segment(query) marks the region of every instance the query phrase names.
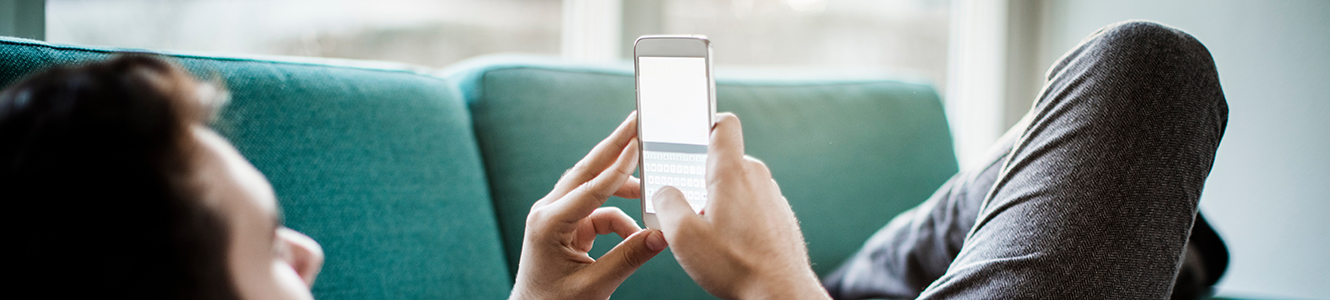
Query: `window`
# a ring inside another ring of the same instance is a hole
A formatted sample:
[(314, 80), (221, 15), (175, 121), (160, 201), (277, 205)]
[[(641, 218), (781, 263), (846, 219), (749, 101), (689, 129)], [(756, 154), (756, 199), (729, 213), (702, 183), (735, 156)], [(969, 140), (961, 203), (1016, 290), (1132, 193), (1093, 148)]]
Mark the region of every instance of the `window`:
[[(628, 59), (633, 39), (642, 34), (705, 34), (713, 40), (717, 67), (765, 67), (778, 66), (885, 69), (922, 75), (945, 91), (948, 21), (948, 0), (561, 0), (229, 0), (47, 0), (46, 39), (51, 42), (173, 50), (342, 58), (393, 61), (439, 68), (469, 57), (502, 51), (570, 56), (567, 43), (586, 43), (592, 47), (613, 47), (585, 52), (600, 56), (617, 56), (599, 60)], [(620, 35), (607, 39), (565, 38), (562, 26), (598, 35)], [(620, 28), (596, 29), (617, 24)]]
[(495, 52), (520, 52), (558, 55), (560, 47), (560, 0), (423, 1), (419, 0), (164, 0), (47, 0), (47, 41), (62, 43), (192, 51), (326, 57), (393, 61), (433, 67), (443, 67), (468, 57)]
[[(946, 80), (949, 2), (942, 0), (661, 0), (660, 32), (705, 34), (712, 40), (716, 67), (738, 66), (748, 67), (786, 66), (867, 69), (883, 69), (926, 76), (942, 91)], [(635, 12), (629, 11), (625, 19), (633, 17)]]
[[(46, 0), (45, 39), (59, 43), (218, 53), (303, 56), (388, 61), (441, 69), (466, 58), (493, 53), (534, 53), (587, 62), (622, 62), (631, 57), (633, 39), (646, 34), (704, 34), (712, 40), (715, 66), (720, 70), (785, 68), (814, 69), (839, 73), (883, 70), (929, 80), (940, 94), (948, 92), (948, 60), (956, 74), (999, 74), (975, 71), (948, 54), (992, 54), (1001, 49), (972, 43), (970, 36), (988, 37), (988, 31), (967, 35), (964, 29), (989, 28), (992, 22), (965, 22), (965, 14), (952, 15), (957, 11), (995, 11), (1003, 5), (982, 1), (911, 0)], [(965, 100), (967, 93), (953, 93), (947, 104), (962, 163), (986, 149), (1002, 128), (995, 99)], [(955, 90), (996, 97), (996, 92), (976, 88), (972, 81), (986, 83), (1003, 77), (950, 82)]]

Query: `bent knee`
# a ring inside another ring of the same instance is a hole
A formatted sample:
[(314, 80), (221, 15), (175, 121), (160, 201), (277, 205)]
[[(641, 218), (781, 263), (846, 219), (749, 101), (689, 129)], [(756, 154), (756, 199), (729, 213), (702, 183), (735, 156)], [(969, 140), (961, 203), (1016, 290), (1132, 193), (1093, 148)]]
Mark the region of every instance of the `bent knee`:
[(1136, 20), (1129, 20), (1105, 26), (1090, 37), (1091, 47), (1099, 48), (1096, 52), (1110, 56), (1130, 56), (1128, 57), (1118, 57), (1120, 61), (1128, 63), (1134, 62), (1151, 64), (1138, 67), (1158, 68), (1171, 66), (1199, 70), (1214, 70), (1213, 59), (1205, 46), (1193, 36), (1179, 29), (1166, 25), (1150, 21)]
[(1195, 92), (1217, 96), (1206, 100), (1222, 99), (1219, 86), (1217, 70), (1211, 55), (1204, 45), (1193, 36), (1181, 30), (1155, 22), (1134, 20), (1112, 24), (1103, 28), (1089, 39), (1086, 46), (1092, 48), (1085, 53), (1094, 55), (1101, 65), (1109, 67), (1098, 69), (1111, 74), (1102, 74), (1125, 80), (1139, 88), (1155, 88), (1151, 94), (1161, 92), (1156, 89), (1189, 89)]
[(1050, 84), (1055, 88), (1077, 88), (1080, 92), (1098, 95), (1084, 100), (1098, 102), (1092, 106), (1128, 108), (1105, 115), (1133, 120), (1139, 119), (1130, 112), (1148, 112), (1153, 116), (1150, 120), (1190, 119), (1203, 115), (1205, 120), (1222, 125), (1226, 122), (1227, 108), (1213, 58), (1202, 43), (1186, 32), (1166, 25), (1148, 21), (1125, 21), (1106, 26), (1086, 39), (1050, 72)]
[(1183, 37), (1190, 38), (1191, 36), (1179, 29), (1152, 21), (1144, 20), (1128, 20), (1107, 25), (1099, 29), (1094, 35), (1113, 41), (1148, 40), (1165, 40), (1182, 38)]

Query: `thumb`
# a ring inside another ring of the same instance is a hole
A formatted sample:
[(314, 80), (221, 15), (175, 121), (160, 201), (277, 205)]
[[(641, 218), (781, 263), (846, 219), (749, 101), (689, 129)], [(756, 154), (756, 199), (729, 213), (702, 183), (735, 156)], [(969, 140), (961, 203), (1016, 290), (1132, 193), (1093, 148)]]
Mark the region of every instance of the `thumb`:
[(656, 215), (661, 227), (661, 230), (666, 234), (667, 240), (674, 241), (679, 237), (679, 232), (692, 229), (699, 229), (695, 226), (701, 225), (705, 223), (696, 213), (688, 202), (683, 194), (676, 188), (669, 186), (665, 186), (658, 190), (652, 197)]
[(665, 249), (667, 245), (665, 238), (659, 230), (647, 229), (631, 235), (615, 247), (596, 260), (588, 269), (594, 276), (599, 284), (604, 284), (616, 286), (634, 272), (645, 263)]

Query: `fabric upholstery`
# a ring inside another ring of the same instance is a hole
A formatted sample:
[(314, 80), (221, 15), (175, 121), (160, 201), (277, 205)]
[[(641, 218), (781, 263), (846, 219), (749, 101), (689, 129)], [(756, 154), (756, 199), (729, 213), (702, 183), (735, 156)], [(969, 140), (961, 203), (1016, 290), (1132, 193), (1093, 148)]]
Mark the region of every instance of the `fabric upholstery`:
[[(495, 299), (507, 296), (511, 284), (469, 115), (457, 92), (443, 80), (410, 72), (230, 58), (167, 54), (202, 78), (222, 81), (231, 93), (231, 101), (214, 127), (231, 141), (273, 184), (288, 226), (305, 233), (322, 243), (328, 260), (313, 289), (317, 299)], [(142, 51), (55, 45), (22, 39), (0, 38), (0, 86), (7, 86), (25, 76), (48, 67), (104, 59), (122, 51)]]
[[(873, 78), (820, 79), (806, 76), (800, 79), (759, 79), (727, 78), (722, 72), (717, 82), (718, 111), (732, 111), (742, 119), (748, 154), (766, 161), (801, 221), (815, 269), (822, 276), (856, 251), (869, 236), (892, 217), (924, 200), (957, 169), (949, 133), (938, 97), (928, 85)], [(547, 193), (562, 173), (590, 150), (635, 108), (634, 82), (631, 65), (599, 67), (552, 62), (502, 60), (467, 65), (449, 73), (458, 82), (471, 108), (503, 236), (511, 275), (515, 274), (526, 215), (532, 203)], [(690, 280), (667, 250), (645, 265), (618, 288), (613, 298), (626, 299), (670, 298), (675, 299), (712, 298)], [(640, 221), (639, 200), (612, 198), (606, 205), (617, 206)], [(591, 256), (601, 255), (621, 241), (616, 235), (598, 237)]]
[[(314, 291), (318, 299), (502, 298), (509, 292), (519, 253), (523, 221), (531, 203), (545, 194), (560, 175), (635, 108), (631, 66), (603, 67), (554, 63), (540, 60), (512, 59), (461, 65), (449, 82), (405, 71), (167, 53), (200, 77), (223, 81), (233, 98), (214, 127), (230, 140), (272, 181), (290, 226), (321, 241), (329, 257)], [(726, 77), (722, 71), (717, 94), (721, 111), (733, 111), (743, 119), (749, 154), (767, 161), (802, 222), (816, 272), (823, 275), (851, 254), (890, 217), (918, 203), (957, 170), (939, 98), (928, 85), (868, 77), (797, 76), (791, 80)], [(142, 50), (69, 46), (6, 38), (0, 40), (0, 87), (46, 67), (107, 58), (117, 52)], [(682, 272), (668, 250), (649, 263), (617, 290), (614, 298), (711, 298)], [(613, 199), (608, 202), (636, 217), (641, 213), (637, 200)], [(620, 241), (616, 236), (599, 237), (592, 256), (598, 256)]]

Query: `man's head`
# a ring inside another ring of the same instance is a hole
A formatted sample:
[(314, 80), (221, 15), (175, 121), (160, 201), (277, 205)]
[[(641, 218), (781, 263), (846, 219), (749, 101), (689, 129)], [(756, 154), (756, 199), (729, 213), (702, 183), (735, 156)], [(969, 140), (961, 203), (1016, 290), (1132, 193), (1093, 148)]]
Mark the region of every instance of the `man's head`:
[(121, 295), (136, 298), (221, 299), (256, 298), (309, 298), (308, 288), (322, 263), (322, 252), (312, 240), (281, 226), (275, 198), (267, 180), (221, 137), (204, 127), (220, 103), (219, 90), (198, 81), (172, 63), (146, 56), (127, 56), (77, 67), (57, 67), (17, 83), (0, 94), (0, 197), (8, 207), (3, 219), (10, 238), (12, 269), (22, 278), (14, 285), (56, 297)]

